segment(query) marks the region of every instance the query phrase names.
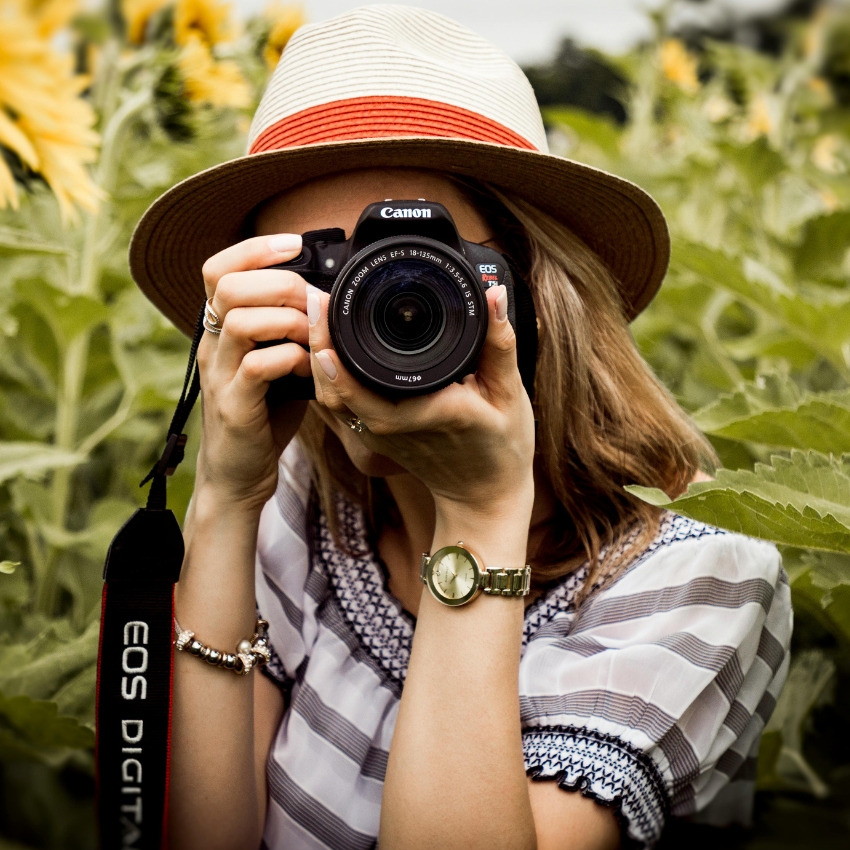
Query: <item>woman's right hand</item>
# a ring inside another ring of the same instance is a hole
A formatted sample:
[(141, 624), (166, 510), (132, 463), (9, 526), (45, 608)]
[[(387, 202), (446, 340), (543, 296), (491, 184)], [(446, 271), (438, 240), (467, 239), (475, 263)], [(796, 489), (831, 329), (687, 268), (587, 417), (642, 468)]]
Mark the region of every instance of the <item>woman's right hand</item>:
[[(296, 258), (301, 250), (301, 237), (290, 233), (249, 238), (214, 255), (202, 267), (207, 295), (223, 329), (219, 336), (205, 331), (198, 350), (203, 403), (203, 422), (197, 486), (214, 491), (218, 498), (258, 511), (272, 495), (276, 487), (279, 456), (299, 428), (307, 402), (294, 400), (275, 407), (271, 415), (265, 399), (270, 382), (291, 373), (304, 377), (312, 376), (309, 355), (300, 344), (307, 345), (306, 284), (300, 274), (266, 267)], [(293, 342), (257, 349), (258, 342), (286, 338)]]

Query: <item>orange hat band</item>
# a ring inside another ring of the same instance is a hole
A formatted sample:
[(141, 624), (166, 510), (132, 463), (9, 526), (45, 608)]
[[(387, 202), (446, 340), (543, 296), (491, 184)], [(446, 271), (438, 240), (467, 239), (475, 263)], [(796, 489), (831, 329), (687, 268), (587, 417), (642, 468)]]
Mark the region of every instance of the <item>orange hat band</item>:
[(532, 143), (504, 125), (470, 110), (444, 103), (411, 97), (369, 96), (336, 101), (308, 108), (278, 120), (262, 131), (250, 147), (251, 154), (313, 144), (386, 137), (412, 136), (463, 139), (511, 146), (528, 150), (538, 150)]

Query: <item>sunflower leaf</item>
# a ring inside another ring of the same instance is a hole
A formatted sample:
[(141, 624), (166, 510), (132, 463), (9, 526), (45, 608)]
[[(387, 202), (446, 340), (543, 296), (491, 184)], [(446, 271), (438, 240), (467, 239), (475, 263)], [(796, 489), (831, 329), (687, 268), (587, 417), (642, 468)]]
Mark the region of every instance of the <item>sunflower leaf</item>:
[(759, 376), (756, 382), (746, 384), (733, 393), (721, 396), (718, 400), (694, 413), (694, 420), (703, 431), (710, 434), (736, 440), (744, 440), (772, 446), (803, 449), (813, 449), (824, 453), (841, 454), (850, 451), (850, 392), (802, 394), (789, 378), (775, 374)]
[(94, 745), (94, 734), (91, 729), (78, 722), (75, 718), (60, 715), (56, 703), (48, 700), (37, 700), (25, 695), (20, 695), (9, 697), (0, 692), (0, 719), (28, 744), (35, 747), (59, 747), (86, 748)]
[(71, 466), (81, 463), (85, 460), (85, 456), (46, 444), (34, 442), (5, 442), (0, 445), (0, 482), (22, 475), (34, 476), (56, 468)]
[(805, 296), (784, 285), (776, 276), (767, 274), (753, 264), (704, 245), (681, 239), (674, 246), (671, 268), (677, 275), (703, 282), (737, 296), (747, 304), (776, 320), (795, 337), (823, 355), (842, 371), (847, 370), (846, 348), (850, 338), (850, 295), (842, 291), (821, 292), (816, 296)]
[(684, 495), (672, 501), (657, 489), (634, 486), (626, 487), (628, 491), (649, 503), (697, 520), (751, 536), (795, 547), (850, 553), (850, 456), (835, 459), (816, 452), (792, 451), (790, 458), (773, 456), (770, 464), (756, 464), (754, 471), (719, 469), (716, 480), (692, 484)]
[(18, 253), (31, 254), (66, 255), (70, 253), (69, 249), (60, 244), (46, 240), (40, 235), (26, 230), (0, 225), (0, 254), (14, 254)]

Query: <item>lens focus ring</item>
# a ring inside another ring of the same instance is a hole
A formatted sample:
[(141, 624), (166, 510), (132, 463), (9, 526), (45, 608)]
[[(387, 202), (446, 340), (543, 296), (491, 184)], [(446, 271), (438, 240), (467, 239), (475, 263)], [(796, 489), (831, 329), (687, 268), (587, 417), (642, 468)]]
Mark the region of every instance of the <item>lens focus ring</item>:
[(423, 237), (393, 237), (373, 244), (350, 260), (340, 274), (331, 294), (329, 321), (333, 344), (346, 366), (363, 381), (378, 388), (408, 392), (427, 392), (441, 388), (471, 371), (486, 332), (487, 312), (482, 289), (465, 259), (443, 243)]

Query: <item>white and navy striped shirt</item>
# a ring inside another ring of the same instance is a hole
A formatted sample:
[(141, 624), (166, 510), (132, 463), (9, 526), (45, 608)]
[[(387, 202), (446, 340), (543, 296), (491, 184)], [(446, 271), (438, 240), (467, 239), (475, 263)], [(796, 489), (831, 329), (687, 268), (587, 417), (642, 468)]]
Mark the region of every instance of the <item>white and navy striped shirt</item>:
[[(787, 675), (792, 618), (789, 588), (777, 550), (772, 545), (669, 514), (654, 541), (613, 583), (594, 593), (577, 610), (573, 600), (588, 570), (583, 566), (526, 609), (519, 686), (526, 770), (533, 778), (554, 780), (617, 809), (628, 837), (651, 847), (670, 816), (685, 816), (718, 825), (746, 822), (751, 810), (759, 739)], [(266, 670), (289, 694), (288, 704), (268, 757), (269, 806), (263, 839), (268, 850), (365, 850), (376, 846), (385, 769), (416, 624), (387, 589), (384, 568), (372, 553), (359, 558), (339, 551), (319, 510), (310, 511), (310, 476), (306, 458), (294, 442), (283, 456), (278, 490), (263, 511), (259, 532), (256, 579), (257, 608), (267, 621), (275, 655)], [(367, 551), (362, 514), (353, 504), (340, 504), (342, 531), (353, 550)]]

